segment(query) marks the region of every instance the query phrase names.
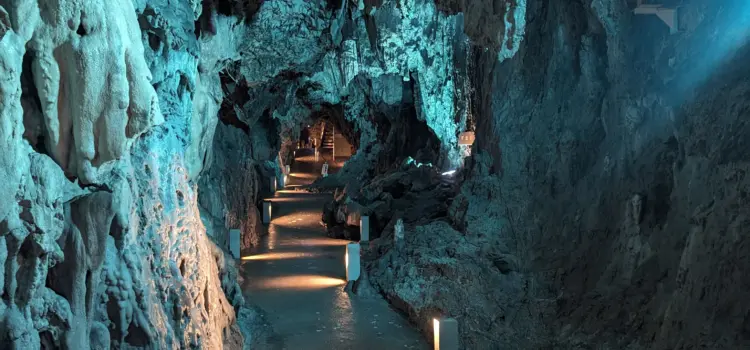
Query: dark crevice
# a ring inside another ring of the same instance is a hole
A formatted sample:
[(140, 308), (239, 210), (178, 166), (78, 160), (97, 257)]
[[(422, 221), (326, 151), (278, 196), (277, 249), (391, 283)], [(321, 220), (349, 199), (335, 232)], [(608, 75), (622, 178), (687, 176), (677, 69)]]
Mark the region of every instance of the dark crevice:
[(39, 333), (39, 334), (41, 349), (44, 350), (48, 350), (59, 349), (60, 345), (50, 331), (43, 331)]
[(224, 111), (226, 113), (222, 113), (223, 109), (219, 112), (219, 120), (225, 125), (232, 126), (237, 128), (243, 131), (244, 133), (249, 135), (250, 129), (248, 125), (243, 122), (237, 117), (236, 113), (232, 112)]
[(114, 295), (108, 294), (108, 300), (106, 304), (106, 309), (107, 317), (111, 320), (113, 320), (113, 324), (109, 327), (110, 335), (111, 339), (116, 340), (120, 340), (123, 335), (120, 330), (122, 326), (119, 323), (121, 311), (116, 298)]
[(149, 344), (149, 338), (147, 333), (140, 327), (135, 325), (135, 323), (131, 323), (128, 328), (127, 335), (124, 340), (129, 345), (137, 347), (147, 347)]
[(22, 63), (21, 86), (22, 95), (21, 96), (21, 103), (24, 114), (24, 137), (36, 152), (49, 155), (46, 143), (46, 127), (44, 123), (43, 109), (34, 80), (32, 65), (35, 58), (35, 53), (30, 50), (25, 53)]
[(161, 46), (161, 40), (155, 33), (151, 32), (147, 32), (149, 47), (154, 51), (158, 51)]
[(181, 260), (179, 267), (180, 272), (183, 278), (186, 277), (186, 266), (185, 259)]
[(236, 81), (228, 71), (221, 71), (220, 76), (224, 96), (219, 112), (219, 120), (225, 125), (236, 127), (249, 135), (250, 131), (250, 126), (240, 118), (237, 112), (242, 110), (242, 106), (244, 105), (248, 98), (249, 89), (244, 80)]
[(81, 36), (85, 36), (87, 33), (84, 27), (83, 22), (81, 22), (78, 27), (76, 31), (77, 34)]
[[(247, 23), (251, 21), (260, 9), (265, 0), (208, 0), (203, 2), (203, 13), (197, 22), (201, 22), (197, 26), (196, 35), (199, 36), (202, 29), (207, 29), (204, 25), (211, 22), (210, 18), (212, 17), (214, 12), (226, 16), (231, 16), (239, 18)], [(216, 32), (210, 31), (214, 34)]]

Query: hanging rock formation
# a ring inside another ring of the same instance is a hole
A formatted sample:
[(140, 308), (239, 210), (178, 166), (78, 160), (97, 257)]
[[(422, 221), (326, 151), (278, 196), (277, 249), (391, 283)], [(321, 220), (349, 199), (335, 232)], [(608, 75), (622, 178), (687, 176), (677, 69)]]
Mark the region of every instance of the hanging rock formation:
[[(158, 13), (156, 3), (144, 8), (127, 1), (99, 2), (21, 2), (1, 3), (2, 35), (0, 42), (0, 133), (3, 144), (0, 167), (3, 176), (0, 226), (3, 272), (0, 339), (3, 348), (33, 349), (44, 348), (217, 348), (226, 343), (243, 343), (236, 325), (235, 311), (242, 306), (242, 297), (230, 292), (235, 279), (220, 276), (231, 270), (206, 235), (196, 204), (194, 186), (189, 181), (184, 153), (190, 143), (176, 133), (189, 123), (191, 97), (185, 93), (197, 71), (197, 64), (171, 63), (175, 56), (189, 57), (190, 45), (175, 41), (166, 56), (154, 57), (144, 51), (141, 28), (149, 21), (156, 29), (175, 13)], [(173, 27), (170, 40), (185, 39), (198, 47), (191, 30), (181, 33)], [(187, 6), (178, 18), (191, 25), (196, 14)], [(160, 60), (163, 69), (149, 69), (149, 59)], [(168, 111), (166, 123), (161, 111)]]

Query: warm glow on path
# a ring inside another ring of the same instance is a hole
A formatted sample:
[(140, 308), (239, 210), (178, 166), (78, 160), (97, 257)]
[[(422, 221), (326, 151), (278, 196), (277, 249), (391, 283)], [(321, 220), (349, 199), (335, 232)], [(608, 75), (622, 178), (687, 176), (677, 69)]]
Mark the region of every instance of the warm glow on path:
[(261, 281), (257, 281), (254, 286), (259, 289), (279, 289), (300, 291), (309, 290), (329, 288), (343, 285), (347, 282), (342, 279), (334, 278), (326, 276), (314, 275), (294, 275), (292, 276), (285, 276), (265, 278)]
[(282, 260), (293, 259), (310, 258), (314, 258), (320, 256), (320, 253), (303, 252), (273, 252), (271, 253), (266, 253), (254, 255), (248, 255), (241, 258), (244, 261), (271, 260)]
[[(299, 158), (292, 164), (287, 188), (276, 191), (273, 197), (265, 199), (273, 204), (273, 217), (266, 227), (268, 235), (261, 237), (260, 245), (244, 250), (239, 266), (242, 276), (242, 287), (247, 301), (260, 311), (277, 337), (279, 348), (294, 349), (399, 349), (428, 350), (427, 345), (419, 334), (381, 298), (373, 297), (362, 298), (344, 289), (347, 276), (355, 278), (361, 274), (359, 249), (351, 251), (350, 241), (327, 237), (326, 229), (322, 222), (322, 207), (333, 198), (330, 193), (315, 193), (304, 190), (295, 190), (292, 186), (308, 185), (319, 176), (321, 163), (305, 162)], [(348, 259), (356, 268), (356, 274), (347, 268)], [(276, 348), (260, 346), (259, 349)]]

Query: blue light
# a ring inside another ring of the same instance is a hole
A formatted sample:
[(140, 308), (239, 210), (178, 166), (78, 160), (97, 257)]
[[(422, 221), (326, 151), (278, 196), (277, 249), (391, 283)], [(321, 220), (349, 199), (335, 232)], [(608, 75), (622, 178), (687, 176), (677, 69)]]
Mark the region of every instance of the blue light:
[(729, 0), (721, 2), (721, 9), (714, 18), (712, 24), (707, 20), (696, 28), (691, 44), (695, 46), (701, 45), (700, 50), (690, 50), (692, 57), (686, 61), (682, 75), (678, 79), (678, 86), (679, 98), (684, 98), (694, 89), (698, 87), (711, 77), (722, 64), (732, 59), (736, 52), (748, 43), (750, 36), (750, 1), (744, 0)]

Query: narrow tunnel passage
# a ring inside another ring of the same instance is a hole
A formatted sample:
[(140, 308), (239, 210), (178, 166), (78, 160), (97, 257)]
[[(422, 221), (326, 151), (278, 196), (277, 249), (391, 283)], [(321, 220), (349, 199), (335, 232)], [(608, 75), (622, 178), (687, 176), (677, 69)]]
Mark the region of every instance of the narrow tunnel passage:
[(295, 159), (291, 166), (290, 180), (287, 187), (277, 191), (274, 197), (268, 199), (272, 204), (273, 217), (268, 228), (268, 235), (263, 237), (259, 245), (242, 251), (241, 275), (245, 281), (241, 286), (255, 307), (262, 311), (272, 330), (272, 335), (256, 343), (259, 348), (314, 349), (366, 349), (383, 348), (428, 349), (427, 345), (419, 332), (412, 328), (407, 319), (391, 308), (386, 301), (377, 296), (366, 298), (355, 296), (345, 291), (346, 277), (344, 259), (345, 247), (348, 241), (328, 237), (321, 218), (323, 204), (332, 199), (332, 193), (314, 193), (301, 190), (300, 186), (308, 185), (321, 175), (317, 172), (320, 162), (314, 162), (314, 150), (304, 148), (297, 151)]

